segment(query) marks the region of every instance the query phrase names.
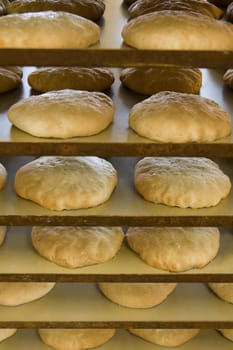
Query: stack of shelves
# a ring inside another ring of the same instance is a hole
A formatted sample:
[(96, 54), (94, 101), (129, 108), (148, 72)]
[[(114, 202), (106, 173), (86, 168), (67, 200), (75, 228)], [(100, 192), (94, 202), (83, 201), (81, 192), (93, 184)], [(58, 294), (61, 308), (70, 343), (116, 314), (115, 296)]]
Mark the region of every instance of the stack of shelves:
[[(10, 225), (7, 239), (0, 251), (0, 281), (54, 281), (59, 282), (53, 291), (41, 299), (18, 307), (0, 307), (0, 327), (15, 328), (24, 328), (13, 337), (0, 344), (0, 349), (20, 350), (26, 347), (41, 350), (50, 349), (39, 341), (34, 328), (45, 327), (59, 328), (112, 327), (120, 329), (111, 341), (99, 348), (103, 350), (128, 349), (141, 349), (150, 350), (163, 348), (145, 342), (127, 333), (124, 329), (131, 327), (194, 328), (204, 328), (198, 336), (180, 348), (184, 350), (200, 349), (227, 350), (232, 348), (232, 343), (220, 336), (214, 329), (223, 328), (233, 328), (233, 307), (217, 298), (206, 286), (206, 282), (233, 282), (233, 192), (216, 207), (203, 209), (181, 209), (152, 204), (143, 200), (135, 191), (133, 185), (133, 172), (137, 157), (153, 155), (166, 156), (206, 156), (212, 158), (218, 157), (217, 161), (225, 173), (229, 175), (233, 184), (233, 136), (216, 142), (196, 144), (168, 144), (157, 143), (140, 137), (128, 128), (128, 110), (144, 97), (132, 93), (120, 85), (118, 68), (114, 70), (116, 80), (110, 92), (116, 107), (115, 121), (108, 129), (96, 136), (63, 140), (36, 138), (20, 131), (10, 125), (7, 119), (7, 110), (15, 102), (30, 95), (31, 91), (26, 81), (27, 74), (35, 68), (24, 68), (25, 77), (22, 88), (0, 97), (0, 161), (7, 169), (9, 176), (7, 186), (0, 192), (0, 225)], [(148, 226), (219, 226), (221, 231), (221, 249), (216, 259), (201, 270), (195, 269), (182, 273), (170, 273), (152, 268), (141, 261), (125, 244), (117, 256), (111, 261), (101, 265), (69, 270), (55, 265), (38, 256), (33, 250), (30, 239), (30, 233), (32, 225)], [(193, 52), (143, 51), (130, 49), (123, 46), (120, 34), (122, 28), (126, 21), (125, 9), (121, 4), (121, 0), (106, 0), (106, 10), (102, 24), (101, 44), (86, 50), (24, 50), (0, 49), (0, 65), (16, 64), (25, 66), (44, 65), (61, 65), (108, 66), (112, 67), (154, 65), (161, 63), (182, 64), (205, 68), (216, 68), (217, 70), (203, 69), (202, 95), (213, 99), (233, 116), (232, 92), (223, 86), (222, 80), (223, 68), (230, 67), (233, 60), (233, 52)], [(108, 158), (117, 169), (119, 176), (119, 183), (110, 200), (97, 208), (59, 212), (50, 211), (28, 201), (18, 198), (14, 191), (13, 184), (16, 169), (40, 155), (96, 155)], [(99, 281), (118, 282), (181, 282), (166, 302), (154, 308), (145, 310), (133, 310), (115, 305), (102, 296), (94, 283)]]

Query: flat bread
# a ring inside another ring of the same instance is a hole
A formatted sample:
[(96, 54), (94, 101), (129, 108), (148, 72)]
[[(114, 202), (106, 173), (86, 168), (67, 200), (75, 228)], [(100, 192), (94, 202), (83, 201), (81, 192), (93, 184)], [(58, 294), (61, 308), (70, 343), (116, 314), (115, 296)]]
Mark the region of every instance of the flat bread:
[(107, 89), (111, 86), (114, 81), (114, 76), (111, 70), (104, 68), (94, 68), (72, 67), (42, 67), (32, 72), (28, 77), (28, 82), (31, 87), (35, 90), (40, 92), (44, 92), (56, 90), (69, 89), (92, 91), (103, 91)]
[(223, 336), (229, 340), (233, 341), (233, 329), (219, 329), (219, 330)]
[(185, 142), (211, 142), (225, 137), (231, 135), (231, 116), (225, 111), (214, 101), (198, 95), (181, 93), (170, 91), (162, 91), (134, 105), (130, 111), (129, 116), (129, 124), (132, 129), (141, 136), (157, 141), (164, 142), (180, 143)]
[(20, 197), (31, 200), (48, 209), (55, 210), (74, 209), (94, 207), (99, 205), (108, 200), (117, 184), (117, 173), (111, 163), (103, 159), (96, 157), (64, 157), (49, 156), (47, 157), (41, 157), (23, 166), (17, 171), (14, 184), (16, 192)]
[(208, 283), (208, 285), (213, 292), (221, 299), (227, 302), (232, 303), (233, 303), (233, 283)]
[(164, 301), (168, 296), (176, 287), (176, 283), (112, 283), (103, 283), (98, 283), (99, 288), (104, 295), (113, 302), (118, 304), (124, 306), (131, 308), (149, 308), (157, 305)]
[(163, 346), (170, 347), (178, 346), (183, 344), (198, 334), (201, 331), (198, 329), (142, 329), (130, 328), (129, 332), (141, 338), (154, 344)]
[(13, 14), (0, 17), (0, 48), (78, 48), (85, 48), (98, 42), (100, 37), (100, 27), (91, 21), (77, 15), (60, 11), (45, 11), (43, 12), (32, 12), (20, 14)]
[(139, 16), (157, 11), (170, 10), (180, 11), (195, 12), (198, 14), (202, 14), (208, 16), (218, 19), (223, 15), (223, 11), (219, 8), (205, 0), (162, 0), (164, 1), (158, 0), (138, 0), (128, 8), (129, 16), (130, 18), (134, 18)]
[(113, 337), (115, 333), (115, 329), (109, 329), (104, 329), (39, 329), (38, 332), (40, 337), (44, 343), (58, 350), (83, 350), (91, 348), (94, 348), (103, 344), (109, 340)]
[(229, 87), (232, 89), (233, 89), (233, 69), (228, 69), (225, 73), (223, 77), (224, 83)]
[(152, 68), (148, 67), (144, 68), (130, 67), (132, 68), (126, 68), (121, 71), (120, 78), (121, 82), (128, 88), (133, 91), (145, 95), (152, 95), (158, 92), (165, 91), (173, 91), (187, 93), (191, 93), (195, 94), (199, 93), (202, 83), (202, 75), (201, 70), (197, 68), (179, 67), (156, 67)]
[(98, 20), (103, 14), (105, 9), (105, 3), (101, 0), (58, 0), (60, 1), (54, 0), (15, 0), (7, 6), (7, 14), (18, 13), (32, 12), (47, 11), (62, 11), (72, 13), (94, 21)]
[(224, 174), (216, 163), (209, 159), (200, 157), (145, 157), (136, 164), (134, 181), (136, 189), (143, 198), (151, 202), (164, 204), (170, 206), (176, 206), (182, 208), (201, 208), (215, 206), (224, 198), (228, 196), (231, 188), (231, 182), (227, 175)]
[(0, 282), (0, 305), (11, 306), (15, 306), (19, 305), (33, 301), (42, 297), (52, 290), (56, 283), (48, 282), (45, 283), (43, 282)]
[(17, 329), (9, 329), (5, 328), (7, 329), (0, 329), (0, 342), (8, 338), (9, 337), (10, 337), (16, 333)]
[(0, 163), (0, 190), (5, 186), (7, 179), (7, 172), (4, 166)]
[(92, 92), (68, 89), (53, 91), (36, 96), (31, 96), (12, 105), (8, 111), (8, 118), (11, 123), (18, 128), (34, 136), (40, 137), (61, 138), (63, 139), (80, 136), (89, 136), (97, 134), (106, 129), (113, 120), (114, 116), (114, 105), (112, 100), (108, 96), (101, 92)]
[(220, 233), (217, 228), (199, 227), (130, 227), (127, 232), (126, 236), (128, 244), (132, 250), (139, 254), (140, 258), (149, 265), (156, 268), (173, 272), (179, 272), (188, 270), (194, 268), (201, 268), (210, 262), (218, 253), (220, 242)]
[(20, 85), (22, 76), (23, 75), (22, 70), (20, 67), (0, 67), (0, 93), (4, 93), (12, 90), (17, 88)]
[(33, 226), (31, 236), (33, 246), (40, 255), (57, 264), (69, 268), (73, 268), (103, 263), (108, 261), (114, 257), (120, 249), (124, 236), (123, 230), (119, 227), (73, 227), (39, 226), (34, 228)]
[(143, 15), (133, 19), (125, 25), (122, 32), (122, 36), (126, 44), (137, 49), (176, 50), (233, 50), (233, 24), (223, 21), (219, 21), (210, 17), (200, 14), (188, 13), (184, 11), (173, 11), (165, 10)]
[(2, 245), (5, 239), (7, 228), (6, 226), (0, 226), (0, 247)]

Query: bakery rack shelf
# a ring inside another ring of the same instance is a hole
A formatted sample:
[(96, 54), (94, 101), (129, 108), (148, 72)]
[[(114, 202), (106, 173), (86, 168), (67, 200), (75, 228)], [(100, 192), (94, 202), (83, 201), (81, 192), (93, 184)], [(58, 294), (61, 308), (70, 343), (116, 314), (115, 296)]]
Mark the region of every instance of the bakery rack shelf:
[[(199, 209), (183, 209), (176, 207), (170, 207), (160, 204), (156, 204), (145, 201), (136, 191), (133, 184), (133, 175), (136, 158), (118, 157), (109, 159), (118, 172), (119, 181), (115, 191), (107, 202), (97, 207), (93, 208), (73, 210), (55, 211), (43, 208), (37, 204), (19, 197), (15, 194), (13, 182), (16, 170), (26, 163), (34, 159), (33, 157), (2, 157), (0, 162), (5, 165), (9, 175), (7, 184), (0, 193), (0, 225), (28, 226), (35, 225), (65, 225), (70, 226), (74, 225), (87, 226), (182, 226), (233, 226), (233, 194), (232, 190), (229, 196), (214, 207)], [(233, 183), (233, 164), (232, 160), (217, 159), (216, 161), (224, 172), (229, 175)]]
[[(113, 99), (115, 106), (115, 113), (114, 122), (105, 130), (99, 134), (88, 137), (72, 138), (64, 140), (34, 137), (12, 126), (7, 117), (7, 112), (11, 105), (20, 100), (29, 97), (32, 92), (27, 83), (27, 75), (36, 68), (28, 67), (24, 69), (24, 78), (22, 87), (10, 93), (0, 96), (0, 155), (7, 155), (95, 155), (108, 157), (109, 156), (147, 156), (151, 155), (166, 156), (192, 156), (223, 157), (228, 158), (233, 156), (233, 135), (214, 142), (190, 143), (181, 143), (177, 144), (156, 142), (137, 135), (128, 125), (128, 117), (129, 111), (134, 104), (142, 100), (147, 97), (131, 92), (122, 86), (119, 79), (119, 71), (114, 69), (115, 81), (112, 88), (107, 93)], [(202, 73), (203, 77), (203, 85), (201, 91), (201, 95), (216, 101), (225, 110), (233, 117), (233, 110), (232, 91), (228, 88), (223, 86), (223, 71), (208, 70), (204, 69)]]
[[(164, 346), (155, 345), (145, 341), (137, 337), (130, 334), (125, 330), (117, 330), (117, 331), (113, 338), (102, 346), (98, 347), (99, 350), (117, 350), (120, 348), (123, 350), (133, 349), (138, 350), (144, 349), (145, 350), (164, 350)], [(201, 330), (201, 332), (196, 336), (181, 347), (182, 350), (205, 350), (209, 348), (213, 350), (232, 350), (232, 343), (224, 338), (214, 330)], [(0, 350), (24, 350), (27, 343), (27, 347), (36, 350), (51, 350), (51, 348), (41, 342), (37, 333), (36, 330), (18, 330), (16, 334), (0, 344)]]
[(178, 284), (175, 290), (168, 296), (166, 300), (159, 305), (148, 309), (133, 309), (117, 305), (109, 300), (101, 294), (96, 284), (92, 283), (57, 283), (53, 289), (45, 296), (35, 301), (22, 305), (14, 307), (4, 306), (0, 306), (0, 327), (9, 328), (37, 328), (41, 327), (58, 328), (130, 328), (209, 328), (215, 329), (228, 328), (233, 328), (233, 308), (228, 303), (217, 298), (208, 288), (206, 284), (194, 283), (182, 283)]
[[(116, 256), (111, 261), (101, 264), (78, 268), (71, 269), (59, 266), (41, 257), (34, 249), (31, 242), (31, 228), (27, 227), (12, 227), (8, 229), (6, 241), (0, 250), (0, 281), (4, 282), (9, 281), (19, 282), (23, 281), (74, 282), (158, 282), (233, 282), (233, 257), (232, 253), (233, 247), (233, 229), (221, 229), (221, 234), (220, 249), (215, 259), (202, 269), (193, 269), (185, 272), (175, 273), (171, 273), (151, 267), (145, 263), (124, 243)], [(11, 258), (9, 262), (9, 255)]]

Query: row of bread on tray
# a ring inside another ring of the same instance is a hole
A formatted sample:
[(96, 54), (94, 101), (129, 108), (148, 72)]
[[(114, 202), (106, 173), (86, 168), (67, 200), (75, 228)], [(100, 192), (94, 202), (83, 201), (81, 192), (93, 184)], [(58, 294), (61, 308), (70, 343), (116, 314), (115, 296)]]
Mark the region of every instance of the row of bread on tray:
[[(197, 95), (201, 86), (201, 73), (200, 69), (182, 68), (153, 68), (141, 69), (131, 68), (123, 70), (120, 77), (124, 85), (135, 91), (139, 91), (154, 95), (136, 104), (130, 109), (128, 119), (129, 126), (140, 136), (160, 142), (209, 142), (224, 138), (231, 134), (231, 116), (225, 111), (213, 100)], [(66, 138), (91, 136), (102, 132), (114, 121), (115, 111), (114, 103), (110, 97), (103, 93), (94, 90), (103, 90), (110, 86), (114, 79), (112, 71), (102, 68), (91, 69), (85, 68), (50, 68), (40, 69), (31, 73), (28, 78), (29, 83), (32, 87), (41, 91), (50, 90), (40, 95), (34, 95), (19, 101), (12, 105), (8, 111), (8, 118), (13, 125), (25, 132), (37, 137), (66, 139)], [(233, 81), (233, 75), (231, 71), (226, 71), (226, 81)], [(2, 68), (2, 82), (7, 81), (3, 74), (8, 68)], [(11, 67), (8, 76), (14, 74), (20, 74), (13, 72)]]
[[(118, 331), (114, 329), (107, 328), (103, 329), (99, 328), (95, 329), (53, 329), (46, 328), (48, 329), (38, 329), (39, 338), (47, 345), (58, 350), (81, 350), (93, 348), (100, 346), (110, 340), (115, 338), (114, 336)], [(128, 328), (129, 333), (153, 344), (169, 347), (176, 347), (185, 343), (197, 335), (200, 331), (200, 329), (155, 329), (150, 329)], [(0, 329), (0, 342), (10, 337), (16, 333), (17, 329)], [(220, 329), (218, 330), (226, 339), (233, 341), (233, 329)], [(127, 346), (123, 340), (122, 347)], [(142, 343), (141, 346), (146, 345), (146, 343)], [(109, 345), (111, 349), (111, 344), (109, 344)], [(157, 349), (156, 345), (154, 349)]]

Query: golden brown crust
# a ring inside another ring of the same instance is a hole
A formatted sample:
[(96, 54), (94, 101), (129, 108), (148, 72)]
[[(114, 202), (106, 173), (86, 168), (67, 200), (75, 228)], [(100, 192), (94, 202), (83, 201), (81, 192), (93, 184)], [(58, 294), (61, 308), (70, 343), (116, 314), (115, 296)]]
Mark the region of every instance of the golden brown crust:
[(0, 163), (0, 190), (5, 186), (7, 179), (7, 172), (4, 166)]
[(5, 66), (7, 67), (0, 67), (0, 93), (4, 93), (12, 90), (15, 89), (20, 85), (22, 76), (23, 74), (22, 69), (19, 67), (9, 67)]
[(227, 302), (232, 303), (233, 303), (233, 283), (208, 283), (209, 286), (212, 291), (221, 299)]
[(225, 73), (223, 77), (224, 83), (229, 87), (232, 89), (233, 89), (233, 69), (228, 69)]
[(3, 243), (6, 235), (7, 227), (5, 226), (0, 226), (0, 247)]

